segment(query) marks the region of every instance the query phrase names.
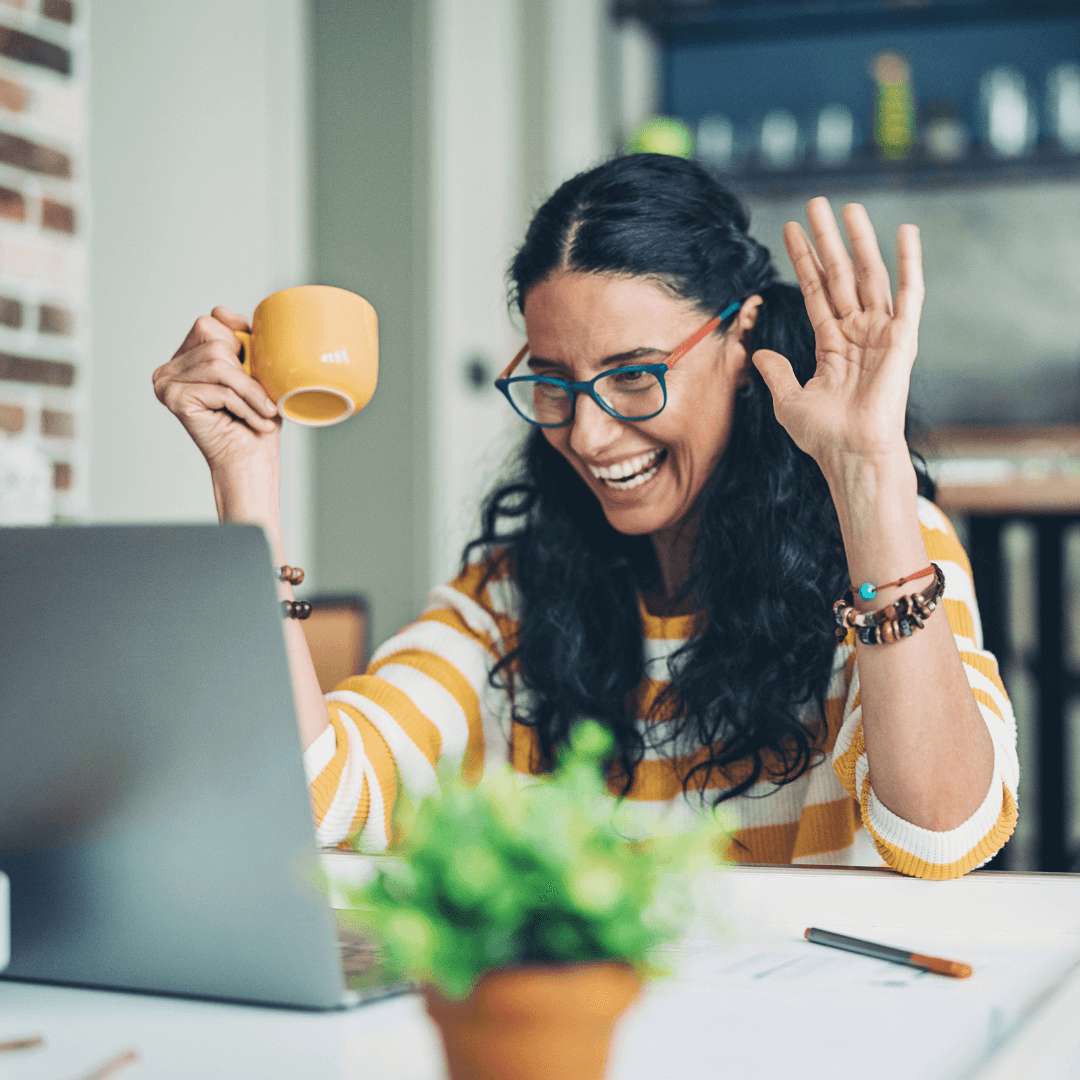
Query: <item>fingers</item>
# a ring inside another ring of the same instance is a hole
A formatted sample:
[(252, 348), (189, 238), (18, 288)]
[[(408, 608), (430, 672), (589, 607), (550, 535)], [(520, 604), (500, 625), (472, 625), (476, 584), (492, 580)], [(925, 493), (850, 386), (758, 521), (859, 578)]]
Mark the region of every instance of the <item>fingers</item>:
[(830, 301), (824, 270), (803, 228), (797, 222), (788, 222), (783, 233), (785, 244), (805, 300), (808, 315), (815, 330), (835, 319), (836, 314)]
[(233, 330), (251, 330), (246, 318), (233, 312), (229, 309), (221, 305), (213, 307), (211, 317)]
[(168, 405), (165, 395), (173, 385), (217, 385), (230, 388), (236, 396), (247, 403), (255, 412), (268, 419), (276, 416), (277, 408), (260, 384), (244, 372), (227, 342), (216, 340), (190, 349), (154, 372), (153, 380), (157, 397)]
[(918, 327), (925, 293), (923, 277), (921, 242), (919, 230), (915, 225), (905, 224), (900, 227), (897, 233), (897, 290), (895, 308), (897, 317)]
[(799, 391), (801, 387), (787, 358), (770, 350), (757, 350), (752, 356), (753, 363), (762, 376), (772, 395), (775, 411), (779, 414), (782, 404), (791, 394)]
[(277, 426), (277, 422), (262, 415), (231, 387), (214, 383), (195, 384), (172, 380), (164, 388), (160, 396), (163, 403), (174, 413), (182, 419), (200, 411), (227, 411), (259, 433), (270, 434)]
[(213, 341), (219, 341), (229, 346), (232, 352), (238, 356), (240, 348), (239, 340), (233, 332), (234, 329), (247, 329), (246, 320), (223, 307), (214, 307), (212, 315), (200, 316), (194, 323), (174, 357), (177, 357), (198, 345)]
[(860, 204), (853, 203), (845, 206), (842, 211), (844, 226), (850, 242), (858, 277), (857, 292), (863, 310), (881, 310), (891, 313), (892, 309), (891, 289), (888, 273), (881, 255), (874, 229), (865, 208)]
[(822, 196), (807, 203), (807, 217), (816, 250), (824, 272), (829, 298), (838, 316), (842, 318), (860, 306), (854, 267), (845, 247), (840, 231), (828, 200)]

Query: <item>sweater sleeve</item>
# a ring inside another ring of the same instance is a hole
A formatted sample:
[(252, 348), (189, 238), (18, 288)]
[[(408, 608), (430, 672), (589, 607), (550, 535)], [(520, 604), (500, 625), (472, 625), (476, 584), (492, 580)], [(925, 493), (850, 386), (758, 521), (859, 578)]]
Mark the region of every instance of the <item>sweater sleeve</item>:
[(422, 617), (378, 648), (366, 673), (348, 679), (326, 696), (330, 725), (305, 751), (304, 762), (314, 811), (317, 842), (324, 846), (354, 844), (364, 852), (385, 851), (391, 839), (391, 816), (399, 793), (416, 800), (437, 789), (437, 770), (459, 771), (468, 780), (479, 780), (486, 761), (509, 759), (509, 738), (504, 696), (492, 691), (487, 680), (491, 669), (502, 653), (509, 613), (512, 596), (508, 578), (489, 582), (485, 564), (475, 564), (452, 583), (433, 589)]
[[(932, 831), (914, 825), (889, 810), (874, 794), (865, 751), (857, 662), (853, 667), (840, 731), (833, 752), (833, 766), (843, 786), (857, 801), (863, 822), (883, 859), (893, 868), (907, 875), (933, 879), (955, 878), (986, 862), (1005, 844), (1016, 825), (1019, 772), (1015, 718), (993, 655), (982, 648), (982, 631), (968, 559), (945, 515), (932, 502), (919, 498), (919, 513), (923, 536), (931, 559), (943, 568), (946, 584), (943, 603), (974, 698), (992, 739), (994, 751), (993, 776), (984, 802), (967, 821), (948, 831)], [(855, 649), (852, 632), (842, 647)]]

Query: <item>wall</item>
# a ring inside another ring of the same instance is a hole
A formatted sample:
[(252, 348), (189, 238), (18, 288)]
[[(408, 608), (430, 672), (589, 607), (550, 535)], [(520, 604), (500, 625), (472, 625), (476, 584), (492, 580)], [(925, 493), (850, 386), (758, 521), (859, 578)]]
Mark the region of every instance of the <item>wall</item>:
[[(1076, 422), (1080, 417), (1080, 247), (1080, 185), (1064, 182), (1040, 182), (977, 188), (953, 188), (927, 192), (853, 193), (832, 200), (836, 212), (845, 201), (863, 201), (874, 223), (882, 250), (891, 269), (895, 231), (903, 221), (920, 226), (927, 293), (920, 332), (920, 354), (913, 374), (911, 402), (921, 420), (930, 425), (955, 422), (988, 423)], [(769, 246), (784, 277), (795, 280), (780, 234), (786, 220), (805, 220), (803, 199), (750, 200), (753, 235)]]
[(88, 498), (89, 395), (90, 373), (86, 237), (90, 219), (87, 186), (87, 56), (84, 13), (64, 0), (8, 0), (0, 6), (0, 524), (41, 524), (85, 514)]
[[(90, 508), (97, 521), (214, 520), (214, 509), (207, 467), (181, 427), (153, 397), (150, 373), (173, 354), (196, 317), (220, 303), (249, 315), (260, 298), (280, 288), (306, 282), (306, 6), (303, 0), (184, 0), (94, 0), (90, 14), (91, 90), (91, 189), (95, 214), (91, 250), (91, 302), (95, 328)], [(287, 424), (283, 448), (283, 510), (290, 561), (310, 566), (307, 433)]]
[(427, 4), (419, 0), (314, 0), (312, 7), (312, 267), (315, 281), (356, 291), (374, 303), (380, 322), (380, 376), (375, 396), (358, 418), (314, 433), (316, 571), (320, 592), (361, 592), (370, 602), (375, 644), (417, 615), (427, 590), (428, 471), (427, 284)]

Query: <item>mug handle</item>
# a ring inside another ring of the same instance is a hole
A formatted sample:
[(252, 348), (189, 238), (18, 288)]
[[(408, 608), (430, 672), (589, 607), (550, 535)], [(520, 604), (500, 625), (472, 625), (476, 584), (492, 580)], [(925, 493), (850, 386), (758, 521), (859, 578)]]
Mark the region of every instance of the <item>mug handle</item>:
[(247, 331), (238, 331), (234, 330), (234, 334), (238, 338), (241, 347), (239, 357), (245, 374), (252, 376), (251, 361), (251, 333)]

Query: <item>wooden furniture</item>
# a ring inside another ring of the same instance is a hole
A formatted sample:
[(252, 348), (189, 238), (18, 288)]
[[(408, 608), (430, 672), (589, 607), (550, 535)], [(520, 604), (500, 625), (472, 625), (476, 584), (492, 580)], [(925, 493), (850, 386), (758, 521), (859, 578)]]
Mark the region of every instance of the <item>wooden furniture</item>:
[(368, 607), (363, 598), (353, 593), (312, 597), (312, 615), (302, 623), (322, 691), (327, 694), (348, 677), (363, 672), (367, 665), (370, 648), (370, 638)]
[[(1069, 667), (1065, 655), (1064, 542), (1067, 529), (1080, 522), (1080, 425), (1051, 425), (1042, 427), (962, 427), (934, 430), (914, 443), (942, 476), (936, 500), (947, 513), (967, 519), (968, 543), (986, 646), (1004, 666), (1007, 661), (1026, 664), (1038, 685), (1036, 745), (1036, 801), (1026, 803), (1024, 813), (1035, 811), (1037, 821), (1038, 868), (1045, 871), (1070, 870), (1078, 853), (1069, 851), (1066, 816), (1069, 804), (1066, 733), (1068, 699), (1080, 692), (1080, 679)], [(1035, 593), (1037, 602), (1038, 651), (1034, 657), (1012, 657), (1007, 627), (1003, 530), (1011, 520), (1023, 520), (1036, 531)], [(1007, 846), (994, 865), (1008, 864)]]

